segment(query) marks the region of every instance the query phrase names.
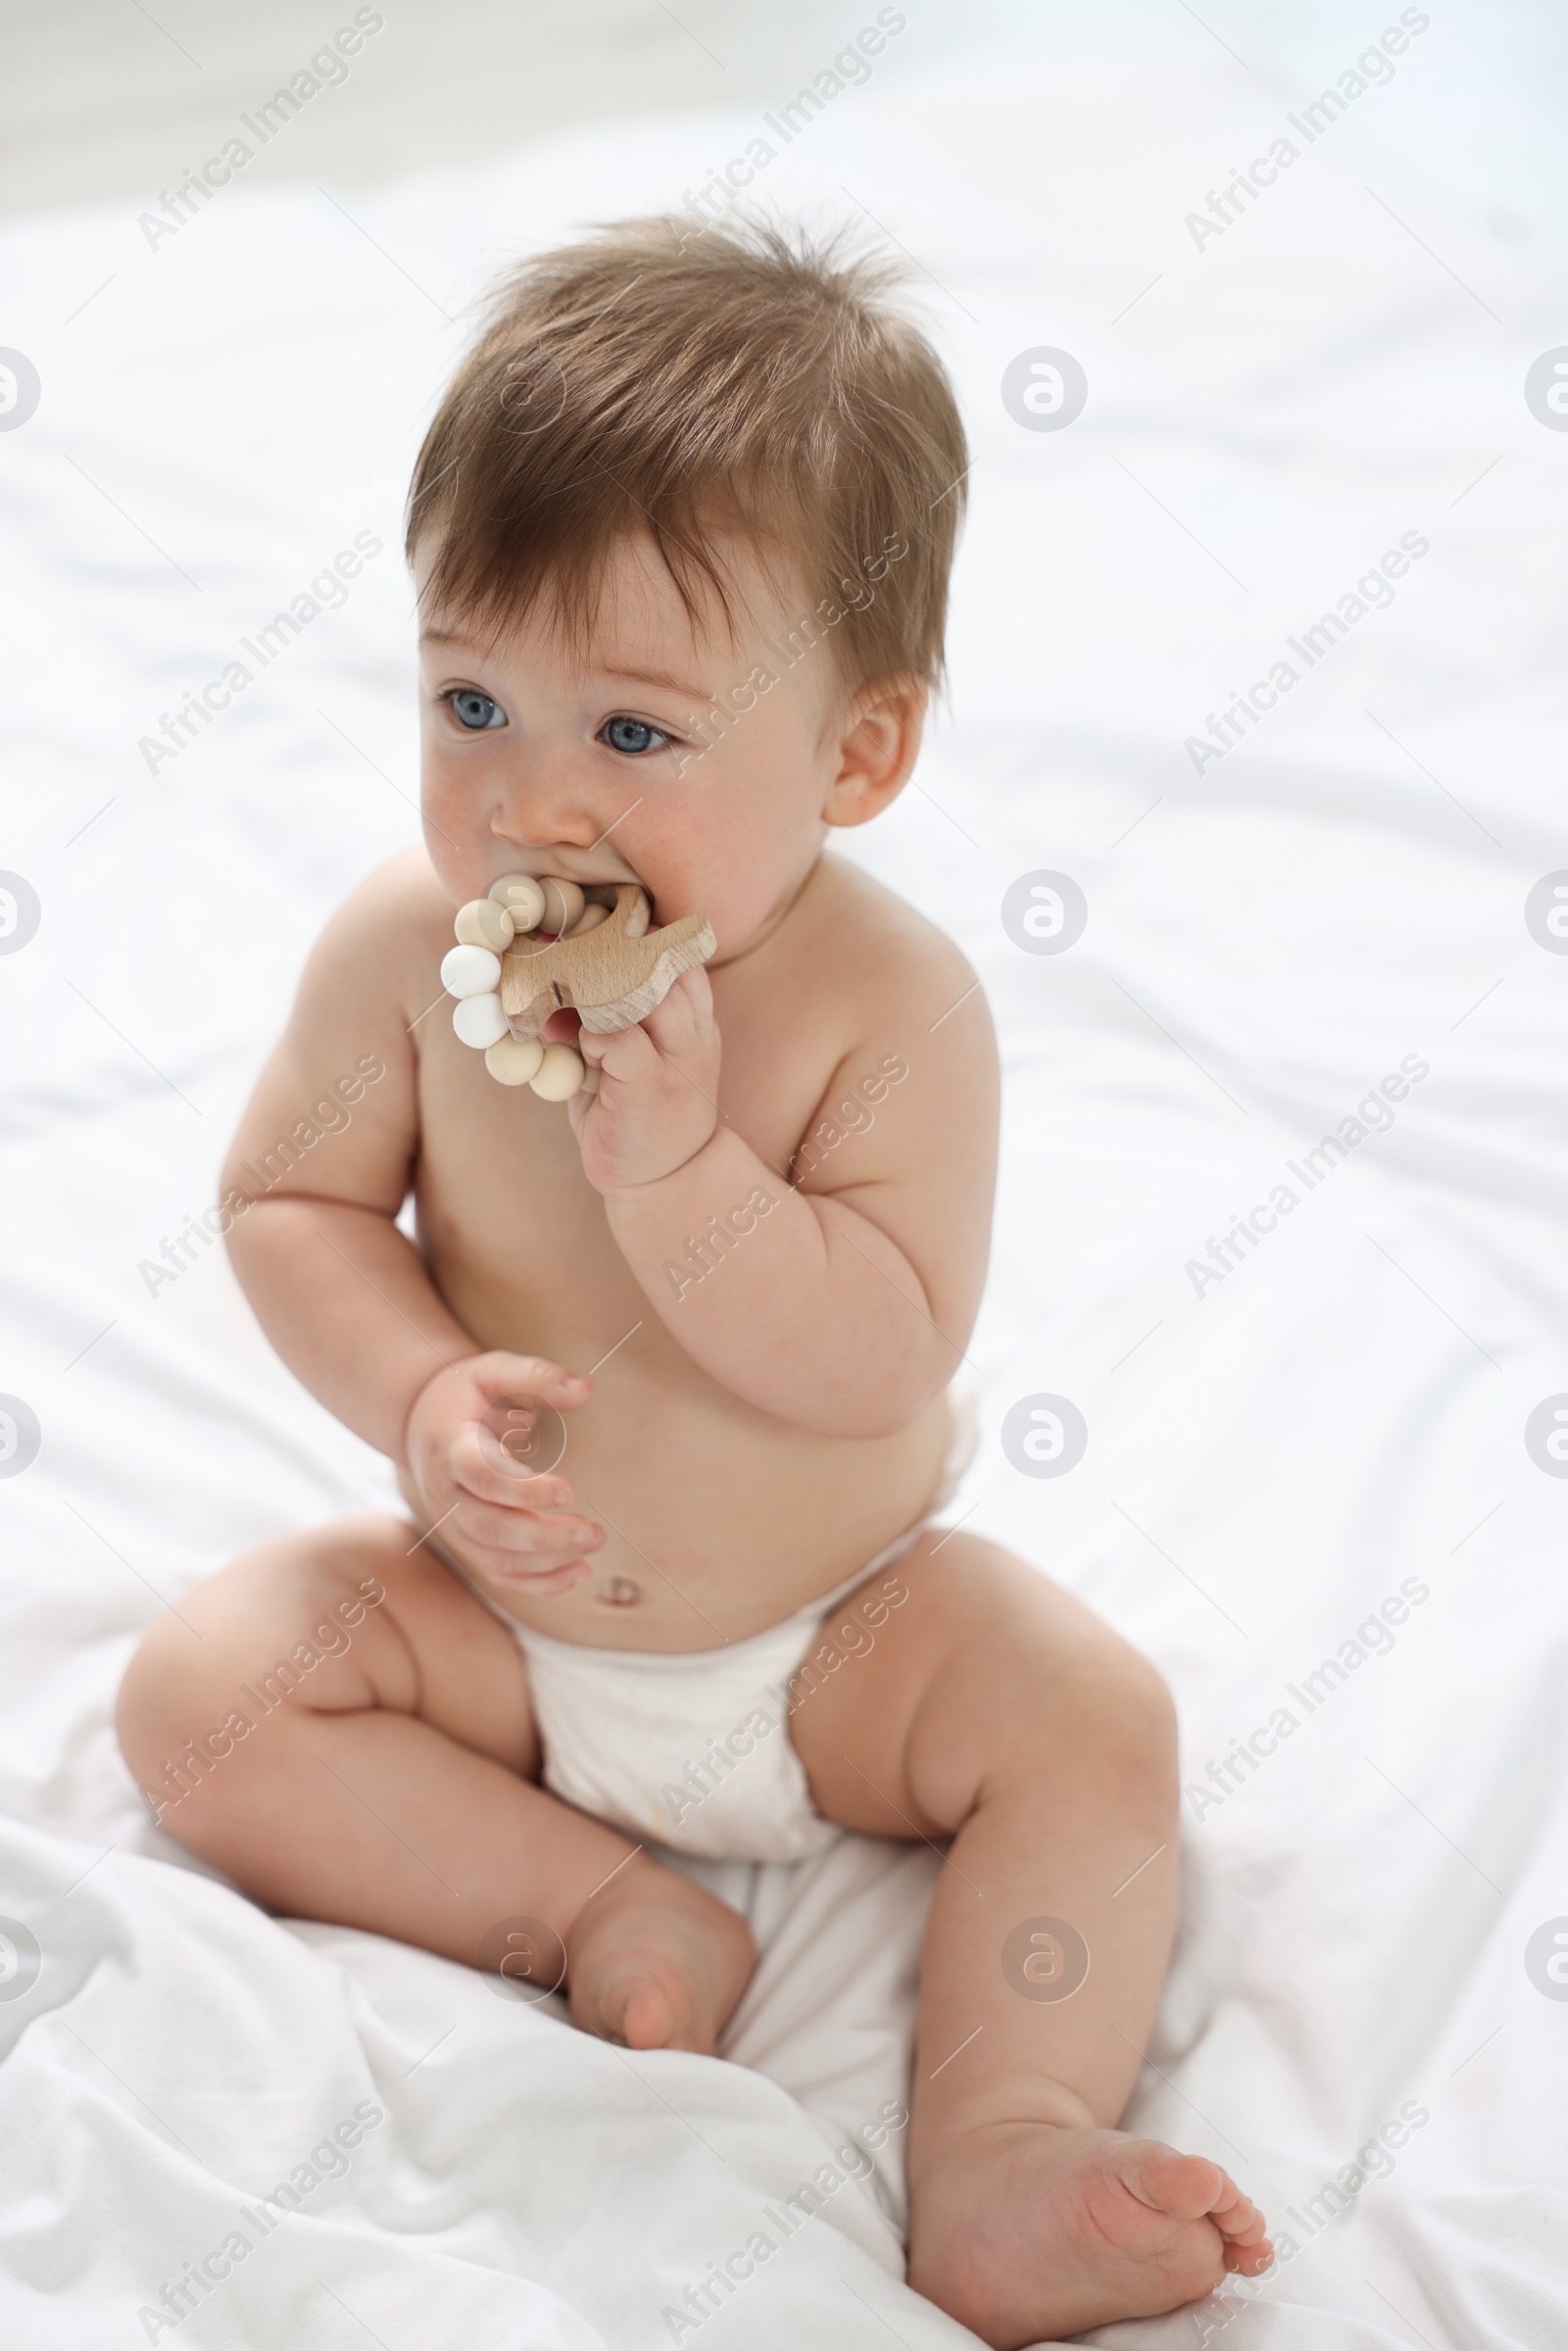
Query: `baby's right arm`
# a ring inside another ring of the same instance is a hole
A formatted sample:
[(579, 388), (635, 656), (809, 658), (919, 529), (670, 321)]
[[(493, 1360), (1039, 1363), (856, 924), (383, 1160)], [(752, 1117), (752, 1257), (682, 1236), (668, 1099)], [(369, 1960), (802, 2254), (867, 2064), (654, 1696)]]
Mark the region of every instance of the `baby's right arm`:
[[(432, 1522), (450, 1516), (500, 1583), (525, 1576), (531, 1591), (564, 1589), (589, 1573), (581, 1555), (604, 1540), (588, 1520), (559, 1515), (572, 1497), (564, 1478), (517, 1479), (497, 1466), (478, 1430), (498, 1400), (570, 1410), (588, 1399), (589, 1383), (555, 1364), (503, 1352), (482, 1353), (434, 1290), (419, 1252), (396, 1225), (418, 1148), (416, 1068), (399, 945), (408, 940), (421, 862), (400, 857), (362, 885), (333, 918), (308, 960), (290, 1019), (243, 1115), (223, 1175), (223, 1188), (252, 1201), (231, 1226), (228, 1249), (240, 1283), (279, 1355), (321, 1402), (358, 1435), (407, 1468)], [(365, 1091), (350, 1108), (329, 1088), (346, 1071), (365, 1078)]]

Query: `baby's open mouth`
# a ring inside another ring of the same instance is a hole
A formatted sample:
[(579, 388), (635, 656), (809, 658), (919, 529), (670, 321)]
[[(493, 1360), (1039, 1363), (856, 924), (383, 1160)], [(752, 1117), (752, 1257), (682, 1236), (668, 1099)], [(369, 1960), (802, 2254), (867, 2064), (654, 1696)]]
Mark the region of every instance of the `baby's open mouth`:
[[(552, 862), (542, 856), (533, 864), (514, 867), (512, 872), (531, 875), (543, 888), (555, 881), (581, 895), (585, 909), (598, 906), (608, 913), (613, 910), (617, 892), (630, 886), (641, 891), (648, 905), (650, 923), (657, 927), (660, 919), (651, 888), (628, 868), (615, 873), (570, 870), (575, 860), (564, 857)], [(542, 947), (580, 927), (580, 917), (558, 928), (548, 909), (542, 921), (531, 927), (531, 939)]]

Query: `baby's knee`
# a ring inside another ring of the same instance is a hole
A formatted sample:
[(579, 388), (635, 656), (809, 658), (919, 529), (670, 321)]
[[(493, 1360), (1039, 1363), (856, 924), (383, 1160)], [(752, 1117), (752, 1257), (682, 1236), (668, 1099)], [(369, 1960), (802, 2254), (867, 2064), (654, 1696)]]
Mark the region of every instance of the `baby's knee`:
[(215, 1611), (209, 1606), (203, 1612), (208, 1621), (198, 1630), (173, 1609), (153, 1626), (134, 1652), (121, 1684), (116, 1706), (116, 1728), (122, 1756), (155, 1820), (177, 1836), (191, 1815), (185, 1799), (195, 1796), (234, 1751), (233, 1704), (221, 1702), (224, 1685), (235, 1678), (224, 1670), (222, 1651), (215, 1647)]
[(334, 1710), (367, 1702), (368, 1683), (364, 1632), (388, 1595), (362, 1544), (323, 1553), (304, 1539), (250, 1554), (188, 1593), (150, 1629), (129, 1661), (117, 1701), (116, 1725), (122, 1752), (156, 1819), (174, 1833), (233, 1781), (220, 1768), (242, 1752), (253, 1771), (273, 1748), (277, 1732), (324, 1706)]
[(1178, 1781), (1177, 1716), (1164, 1677), (1143, 1653), (1075, 1600), (1063, 1609), (1062, 1595), (1052, 1590), (1044, 1606), (1022, 1611), (1013, 1633), (1037, 1701), (1025, 1711), (1024, 1739), (1057, 1769), (1069, 1757), (1102, 1784), (1176, 1800)]

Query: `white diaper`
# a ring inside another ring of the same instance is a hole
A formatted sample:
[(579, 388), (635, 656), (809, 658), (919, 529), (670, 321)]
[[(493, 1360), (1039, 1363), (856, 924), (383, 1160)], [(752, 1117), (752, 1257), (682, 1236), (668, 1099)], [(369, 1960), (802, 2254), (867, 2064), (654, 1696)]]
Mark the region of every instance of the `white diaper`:
[(900, 1600), (874, 1581), (895, 1565), (948, 1501), (974, 1451), (973, 1400), (953, 1395), (953, 1436), (941, 1485), (921, 1518), (867, 1564), (786, 1620), (748, 1640), (694, 1653), (637, 1652), (563, 1641), (504, 1617), (523, 1651), (544, 1755), (544, 1784), (561, 1798), (641, 1839), (712, 1859), (794, 1861), (813, 1855), (840, 1832), (815, 1811), (787, 1721), (792, 1705), (830, 1671), (854, 1671), (855, 1649), (843, 1642), (825, 1643), (816, 1665), (808, 1658), (819, 1630), (849, 1593), (867, 1588), (855, 1615), (868, 1648)]

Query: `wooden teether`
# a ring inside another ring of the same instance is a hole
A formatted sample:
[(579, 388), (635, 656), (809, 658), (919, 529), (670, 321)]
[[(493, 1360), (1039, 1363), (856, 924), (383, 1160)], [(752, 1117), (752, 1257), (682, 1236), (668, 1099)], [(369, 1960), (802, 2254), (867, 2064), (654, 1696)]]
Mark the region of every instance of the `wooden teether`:
[[(468, 903), (456, 915), (456, 944), (440, 966), (443, 985), (456, 999), (453, 1029), (464, 1043), (483, 1052), (491, 1075), (507, 1086), (527, 1085), (544, 1100), (559, 1101), (598, 1089), (599, 1075), (570, 1044), (544, 1045), (538, 1033), (552, 1012), (567, 1005), (578, 1010), (583, 1028), (603, 1035), (631, 1025), (655, 1009), (679, 975), (712, 955), (716, 942), (707, 918), (693, 915), (653, 931), (647, 896), (634, 884), (613, 884), (614, 908), (587, 901), (581, 885), (565, 880), (515, 873), (501, 878), (486, 899)], [(519, 942), (538, 928), (557, 934), (540, 945)]]
[(615, 887), (615, 906), (606, 920), (589, 929), (543, 946), (511, 946), (501, 959), (500, 1001), (514, 1036), (534, 1037), (553, 1011), (568, 1006), (578, 1009), (583, 1029), (596, 1034), (612, 1033), (645, 1018), (660, 1004), (676, 978), (711, 955), (717, 943), (708, 918), (692, 914), (668, 925), (649, 930), (647, 901), (636, 884)]

